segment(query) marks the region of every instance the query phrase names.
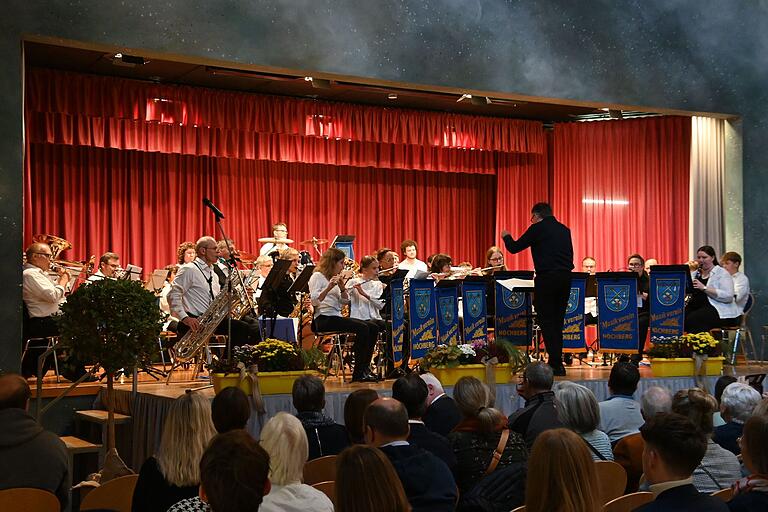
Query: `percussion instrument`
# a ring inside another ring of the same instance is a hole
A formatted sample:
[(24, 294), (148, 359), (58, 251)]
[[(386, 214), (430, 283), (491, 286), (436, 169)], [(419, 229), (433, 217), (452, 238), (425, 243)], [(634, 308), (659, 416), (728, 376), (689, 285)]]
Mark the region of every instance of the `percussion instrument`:
[(272, 243), (277, 245), (280, 244), (284, 244), (286, 245), (294, 243), (294, 240), (285, 238), (264, 237), (257, 240), (261, 243)]
[(324, 245), (328, 244), (330, 242), (326, 239), (321, 239), (314, 237), (310, 239), (300, 242), (301, 245), (311, 246)]

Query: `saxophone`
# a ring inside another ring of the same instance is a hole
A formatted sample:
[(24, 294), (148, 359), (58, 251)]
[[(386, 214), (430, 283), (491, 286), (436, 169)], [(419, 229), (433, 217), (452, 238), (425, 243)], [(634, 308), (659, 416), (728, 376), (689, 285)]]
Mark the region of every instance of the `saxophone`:
[(214, 299), (204, 313), (198, 319), (201, 327), (196, 331), (189, 330), (173, 347), (176, 359), (183, 361), (192, 359), (206, 344), (219, 324), (226, 318), (230, 311), (233, 319), (239, 320), (253, 308), (252, 299), (245, 286), (238, 270), (233, 268), (230, 272), (229, 281), (230, 286), (225, 286)]

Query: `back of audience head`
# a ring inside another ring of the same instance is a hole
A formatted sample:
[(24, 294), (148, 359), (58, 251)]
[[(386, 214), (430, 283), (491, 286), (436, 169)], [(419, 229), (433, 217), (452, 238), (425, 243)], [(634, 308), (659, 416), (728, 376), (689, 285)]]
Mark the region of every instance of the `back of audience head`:
[(635, 392), (640, 379), (639, 369), (630, 362), (618, 362), (612, 367), (608, 382), (608, 386), (612, 394), (619, 395), (632, 396)]
[(754, 409), (753, 414), (754, 415), (768, 416), (768, 398), (763, 398)]
[(248, 512), (258, 509), (265, 495), (269, 493), (271, 486), (268, 476), (270, 463), (270, 458), (266, 451), (244, 430), (234, 430), (217, 436), (213, 439), (203, 455), (199, 465), (199, 471), (201, 476), (200, 489), (201, 498), (209, 504), (212, 512)]
[(31, 390), (26, 380), (21, 375), (14, 373), (7, 373), (0, 376), (0, 410), (15, 408), (26, 410), (28, 406), (29, 399), (31, 395)]
[(268, 452), (270, 459), (270, 467), (269, 478), (273, 485), (285, 485), (302, 482), (303, 468), (308, 458), (308, 442), (306, 433), (300, 421), (294, 416), (285, 412), (279, 412), (267, 422), (261, 433), (261, 446)]
[(494, 408), (494, 400), (491, 392), (488, 386), (475, 377), (467, 376), (459, 379), (455, 385), (453, 391), (453, 397), (464, 418), (477, 420), (480, 426), (480, 431), (489, 432), (493, 431), (498, 424), (506, 419), (502, 412)]
[(723, 392), (727, 386), (737, 381), (736, 377), (729, 375), (723, 375), (717, 379), (714, 390), (714, 397), (718, 404), (718, 408), (720, 404)]
[(314, 375), (303, 375), (294, 381), (292, 391), (292, 395), (293, 405), (299, 413), (304, 412), (317, 412), (322, 411), (325, 406), (325, 391), (323, 381)]
[(211, 410), (213, 423), (218, 433), (224, 433), (232, 430), (245, 428), (251, 413), (250, 403), (245, 393), (239, 387), (228, 387), (217, 393), (211, 404)]
[(336, 464), (336, 491), (335, 512), (368, 512), (374, 510), (378, 512), (403, 512), (411, 510), (401, 482), (390, 461), (379, 449), (362, 445), (354, 445), (341, 452), (338, 456)]
[(211, 401), (199, 393), (189, 392), (175, 399), (171, 405), (163, 429), (159, 450), (156, 456), (161, 472), (168, 482), (179, 487), (200, 484), (199, 462), (209, 442), (216, 434), (211, 415)]
[(555, 393), (558, 417), (565, 427), (579, 434), (587, 434), (597, 429), (600, 422), (600, 415), (598, 403), (592, 391), (582, 385), (568, 381), (558, 382), (555, 388)]
[(554, 375), (551, 366), (543, 362), (539, 361), (530, 363), (525, 368), (521, 377), (521, 381), (517, 387), (518, 393), (522, 396), (527, 399), (537, 394), (551, 390), (554, 382)]
[(651, 386), (643, 394), (641, 398), (641, 412), (644, 419), (647, 419), (661, 412), (670, 412), (672, 405), (672, 397), (670, 392), (667, 388), (658, 386)]
[(720, 409), (725, 420), (743, 424), (747, 421), (760, 401), (762, 397), (755, 389), (748, 385), (740, 382), (735, 382), (727, 386), (723, 392), (721, 399)]
[(380, 446), (396, 440), (406, 440), (409, 434), (409, 428), (407, 412), (403, 404), (396, 400), (388, 397), (384, 397), (376, 400), (367, 407), (364, 414), (365, 438), (367, 444), (375, 446)]
[(643, 466), (646, 477), (651, 484), (689, 478), (704, 457), (707, 447), (707, 437), (688, 417), (675, 413), (660, 413), (647, 419), (646, 423), (639, 430), (646, 444), (643, 453)]
[(583, 440), (575, 433), (569, 430), (560, 428), (545, 431), (538, 435), (528, 459), (529, 462), (525, 497), (526, 512), (549, 512), (553, 511), (566, 512), (596, 511), (600, 509), (598, 501), (598, 485), (595, 466), (589, 450)]
[(427, 384), (428, 392), (428, 397), (427, 402), (430, 403), (437, 397), (444, 393), (444, 389), (441, 382), (437, 378), (434, 374), (430, 373), (424, 373), (419, 376)]
[(742, 456), (744, 464), (750, 472), (752, 474), (768, 475), (768, 416), (764, 415), (754, 415), (745, 423), (740, 443)]
[(672, 412), (688, 417), (692, 422), (695, 425), (708, 435), (713, 432), (713, 415), (717, 408), (717, 403), (714, 397), (699, 388), (691, 388), (687, 389), (679, 390), (674, 396), (672, 404)]
[(345, 426), (352, 442), (360, 444), (365, 443), (363, 418), (366, 408), (379, 397), (378, 393), (372, 389), (366, 388), (353, 391), (346, 399), (344, 407), (344, 418)]
[(423, 417), (426, 411), (427, 404), (428, 388), (426, 383), (415, 373), (410, 374), (399, 378), (393, 383), (392, 390), (392, 397), (402, 403), (405, 407), (410, 419), (419, 419)]

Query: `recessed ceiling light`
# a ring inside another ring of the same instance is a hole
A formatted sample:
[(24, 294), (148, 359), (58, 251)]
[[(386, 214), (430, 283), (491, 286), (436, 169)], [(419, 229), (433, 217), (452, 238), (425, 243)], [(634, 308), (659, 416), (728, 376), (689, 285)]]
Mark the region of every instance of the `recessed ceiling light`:
[(388, 99), (390, 100), (394, 100), (398, 99), (398, 95), (395, 93), (389, 93), (387, 96)]

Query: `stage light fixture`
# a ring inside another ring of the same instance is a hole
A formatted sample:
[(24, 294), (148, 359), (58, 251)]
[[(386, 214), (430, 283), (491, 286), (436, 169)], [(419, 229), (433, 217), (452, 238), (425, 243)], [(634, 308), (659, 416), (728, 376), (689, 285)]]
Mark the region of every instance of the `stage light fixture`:
[(309, 76), (305, 76), (304, 79), (305, 81), (310, 82), (313, 88), (322, 89), (328, 89), (332, 88), (331, 80), (317, 78)]
[(390, 100), (394, 100), (398, 99), (398, 95), (395, 93), (389, 93), (387, 96), (388, 99)]

